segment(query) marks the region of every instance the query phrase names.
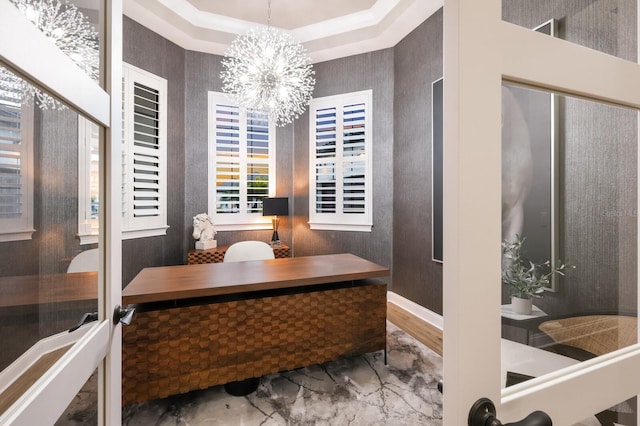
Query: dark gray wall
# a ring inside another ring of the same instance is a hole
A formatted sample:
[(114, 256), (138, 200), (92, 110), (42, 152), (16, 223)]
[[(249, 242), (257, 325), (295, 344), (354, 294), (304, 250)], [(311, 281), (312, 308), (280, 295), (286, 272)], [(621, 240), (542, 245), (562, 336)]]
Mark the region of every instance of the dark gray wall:
[(308, 111), (295, 122), (294, 187), (294, 233), (295, 255), (299, 256), (345, 252), (350, 252), (390, 268), (392, 264), (393, 172), (393, 92), (394, 88), (393, 69), (393, 48), (320, 63), (314, 65), (316, 84), (313, 94), (314, 98), (371, 89), (373, 90), (373, 224), (372, 232), (343, 232), (310, 230), (308, 225), (309, 199), (309, 124), (309, 116)]
[(442, 8), (395, 46), (394, 139), (393, 206), (393, 291), (435, 312), (442, 314), (442, 264), (432, 261), (432, 204), (431, 200), (432, 178), (431, 172), (432, 146), (431, 83), (442, 76), (442, 54), (443, 14)]
[(168, 176), (167, 203), (169, 228), (165, 236), (142, 238), (123, 241), (123, 285), (128, 284), (143, 267), (151, 266), (181, 264), (185, 262), (186, 256), (184, 238), (185, 174), (185, 89), (185, 51), (179, 47), (124, 16), (123, 27), (123, 61), (166, 79), (168, 83), (168, 113), (167, 133)]

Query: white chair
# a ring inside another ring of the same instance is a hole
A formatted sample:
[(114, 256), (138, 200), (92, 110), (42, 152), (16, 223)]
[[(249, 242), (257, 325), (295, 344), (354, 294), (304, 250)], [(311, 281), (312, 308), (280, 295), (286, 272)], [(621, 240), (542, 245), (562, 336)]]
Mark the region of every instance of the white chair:
[[(242, 241), (231, 245), (225, 253), (223, 262), (232, 262), (258, 260), (270, 259), (274, 259), (275, 257), (272, 247), (267, 243), (260, 241)], [(228, 383), (224, 386), (227, 393), (234, 396), (244, 396), (253, 392), (258, 388), (260, 381), (260, 377), (256, 377)]]
[(84, 272), (89, 272), (98, 271), (99, 267), (99, 248), (84, 251), (75, 256), (70, 263), (68, 267), (67, 273)]
[(231, 262), (268, 259), (274, 259), (275, 257), (273, 250), (267, 243), (260, 241), (242, 241), (231, 245), (227, 250), (224, 256), (223, 262)]

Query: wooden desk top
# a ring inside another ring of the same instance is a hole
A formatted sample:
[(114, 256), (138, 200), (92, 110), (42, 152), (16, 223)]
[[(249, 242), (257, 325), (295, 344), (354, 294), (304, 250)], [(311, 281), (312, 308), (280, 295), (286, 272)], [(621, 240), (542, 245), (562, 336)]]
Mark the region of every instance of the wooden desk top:
[(254, 261), (184, 265), (149, 268), (143, 269), (123, 291), (123, 304), (132, 304), (232, 294), (321, 284), (389, 276), (389, 269), (351, 254), (328, 255), (286, 258)]
[(0, 277), (0, 307), (35, 305), (46, 303), (56, 303), (73, 301), (97, 299), (98, 289), (98, 272), (83, 272), (81, 273), (67, 273), (43, 275)]

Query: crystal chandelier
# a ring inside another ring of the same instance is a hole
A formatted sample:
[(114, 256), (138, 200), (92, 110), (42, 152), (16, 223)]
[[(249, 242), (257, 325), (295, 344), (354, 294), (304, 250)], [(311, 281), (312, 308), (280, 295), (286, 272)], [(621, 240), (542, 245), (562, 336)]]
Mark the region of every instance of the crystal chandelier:
[[(67, 3), (63, 4), (58, 0), (10, 0), (36, 27), (91, 78), (97, 82), (99, 78), (99, 64), (98, 35), (86, 17), (73, 4)], [(42, 109), (64, 109), (64, 105), (0, 65), (0, 97), (18, 103), (27, 103), (32, 99)]]
[(223, 69), (220, 75), (223, 83), (223, 91), (231, 96), (241, 109), (265, 113), (278, 126), (286, 125), (301, 115), (309, 103), (315, 82), (314, 73), (305, 49), (289, 34), (271, 27), (271, 0), (268, 0), (268, 19), (267, 26), (249, 30), (247, 34), (237, 37), (225, 53), (225, 57), (222, 61)]

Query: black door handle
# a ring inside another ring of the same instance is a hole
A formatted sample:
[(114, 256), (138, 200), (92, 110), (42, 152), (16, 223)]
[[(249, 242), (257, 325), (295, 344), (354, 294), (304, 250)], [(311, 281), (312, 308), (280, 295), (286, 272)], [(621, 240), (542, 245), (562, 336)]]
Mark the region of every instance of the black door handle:
[(552, 420), (547, 414), (541, 411), (536, 411), (530, 414), (522, 420), (512, 423), (504, 424), (497, 419), (495, 405), (487, 398), (482, 398), (474, 403), (469, 413), (468, 422), (468, 426), (552, 426)]
[(90, 322), (97, 321), (98, 319), (98, 312), (95, 312), (91, 313), (85, 313), (77, 324), (68, 330), (69, 334), (70, 333), (80, 328), (81, 326)]
[(113, 319), (114, 324), (121, 323), (124, 325), (129, 325), (131, 322), (136, 309), (134, 305), (129, 305), (125, 308), (123, 308), (119, 305), (117, 305), (114, 310)]

